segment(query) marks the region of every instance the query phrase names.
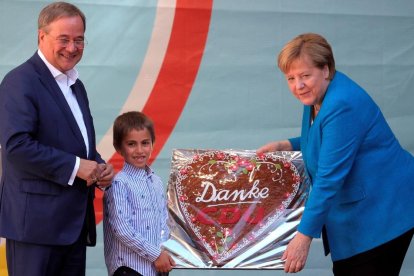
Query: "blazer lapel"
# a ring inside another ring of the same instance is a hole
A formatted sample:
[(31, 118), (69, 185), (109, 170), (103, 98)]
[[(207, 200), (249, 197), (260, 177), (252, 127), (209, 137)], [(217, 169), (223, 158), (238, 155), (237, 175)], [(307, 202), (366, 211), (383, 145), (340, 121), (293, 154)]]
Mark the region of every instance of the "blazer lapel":
[[(36, 53), (31, 59), (38, 71), (40, 80), (44, 85), (48, 89), (46, 89), (51, 96), (55, 101), (62, 111), (62, 113), (70, 126), (74, 135), (79, 142), (83, 145), (85, 145), (85, 143), (78, 125), (74, 116), (65, 98), (56, 81), (48, 68), (41, 58)], [(86, 155), (86, 146), (84, 146), (85, 157)]]
[[(311, 107), (309, 106), (304, 106), (303, 116), (302, 123), (301, 142), (301, 150), (303, 155), (305, 156), (307, 153), (306, 149), (308, 144), (308, 140), (309, 130), (311, 126)], [(307, 159), (305, 158), (304, 158), (305, 160)]]
[(302, 128), (302, 133), (301, 135), (303, 139), (305, 139), (306, 140), (302, 142), (304, 142), (307, 144), (308, 137), (309, 131), (311, 124), (311, 107), (309, 106), (304, 106), (303, 116), (302, 123), (303, 121)]
[(76, 83), (71, 86), (73, 93), (74, 93), (81, 111), (87, 132), (89, 144), (89, 154), (91, 157), (91, 153), (95, 147), (95, 145), (94, 138), (95, 140), (93, 125), (90, 114), (90, 112), (87, 101), (86, 96), (86, 92), (81, 84), (79, 80), (77, 80)]

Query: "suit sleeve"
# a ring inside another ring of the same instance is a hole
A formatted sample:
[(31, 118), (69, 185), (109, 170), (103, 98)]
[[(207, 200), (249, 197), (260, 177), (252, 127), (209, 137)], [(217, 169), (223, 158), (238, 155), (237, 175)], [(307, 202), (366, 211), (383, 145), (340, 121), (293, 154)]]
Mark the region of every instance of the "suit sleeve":
[(294, 137), (296, 138), (292, 138), (288, 139), (292, 146), (292, 150), (295, 151), (299, 151), (301, 150), (300, 143), (300, 137)]
[(48, 132), (59, 127), (55, 125), (49, 127), (48, 129), (40, 123), (39, 115), (40, 109), (45, 108), (39, 95), (38, 90), (43, 88), (38, 79), (26, 75), (13, 73), (6, 76), (0, 86), (0, 142), (9, 162), (19, 169), (23, 177), (36, 177), (54, 182), (63, 185), (67, 185), (69, 179), (75, 164), (76, 155), (68, 153), (53, 146), (39, 142), (41, 137), (47, 137)]

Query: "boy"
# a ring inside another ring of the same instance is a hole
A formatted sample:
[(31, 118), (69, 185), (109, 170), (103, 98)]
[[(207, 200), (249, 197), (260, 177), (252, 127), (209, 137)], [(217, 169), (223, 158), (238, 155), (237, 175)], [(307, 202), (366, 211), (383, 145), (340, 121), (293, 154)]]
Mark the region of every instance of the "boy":
[(169, 235), (167, 224), (168, 213), (162, 180), (154, 174), (147, 164), (153, 149), (155, 138), (153, 123), (147, 116), (140, 112), (128, 112), (116, 117), (113, 128), (113, 144), (115, 149), (125, 160), (124, 166), (114, 179), (111, 188), (106, 191), (104, 197), (104, 246), (105, 260), (109, 275), (128, 275), (135, 276), (142, 275), (146, 276), (169, 272), (175, 264), (168, 252), (160, 250), (160, 245)]

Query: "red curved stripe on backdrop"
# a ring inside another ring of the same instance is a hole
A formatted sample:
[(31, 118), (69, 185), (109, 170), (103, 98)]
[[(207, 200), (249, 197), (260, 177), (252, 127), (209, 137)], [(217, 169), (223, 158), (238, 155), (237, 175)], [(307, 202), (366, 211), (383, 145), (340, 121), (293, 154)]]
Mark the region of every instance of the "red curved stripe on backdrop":
[[(209, 27), (213, 0), (193, 1), (195, 0), (177, 0), (175, 14), (169, 43), (163, 63), (151, 94), (142, 111), (152, 119), (154, 123), (156, 132), (156, 141), (150, 162), (151, 164), (160, 152), (173, 130), (182, 112), (195, 80), (203, 54), (207, 38)], [(97, 190), (95, 203), (96, 223), (98, 224), (102, 219), (102, 199), (103, 193)], [(116, 153), (111, 158), (109, 162), (114, 165), (115, 171), (119, 171), (123, 163), (122, 158)]]

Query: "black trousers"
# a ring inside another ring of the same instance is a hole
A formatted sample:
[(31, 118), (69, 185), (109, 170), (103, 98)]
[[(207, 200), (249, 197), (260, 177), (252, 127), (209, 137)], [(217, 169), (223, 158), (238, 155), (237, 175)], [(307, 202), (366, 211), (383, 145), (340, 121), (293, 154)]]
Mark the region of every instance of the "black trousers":
[(384, 244), (372, 249), (349, 258), (337, 261), (333, 263), (333, 272), (335, 276), (398, 276), (407, 251), (414, 233), (414, 228), (398, 237)]
[[(114, 273), (113, 276), (142, 276), (141, 274), (130, 268), (125, 266), (121, 266), (123, 267), (119, 267)], [(167, 273), (157, 273), (158, 276), (167, 276), (169, 275), (168, 271)]]
[[(142, 276), (141, 274), (130, 268), (125, 266), (121, 266), (123, 267), (119, 267), (114, 273), (113, 276)], [(157, 273), (158, 276), (167, 276), (170, 274), (168, 273)]]
[(120, 267), (114, 272), (113, 276), (142, 276), (141, 274), (130, 268), (125, 266), (121, 266), (123, 267)]

